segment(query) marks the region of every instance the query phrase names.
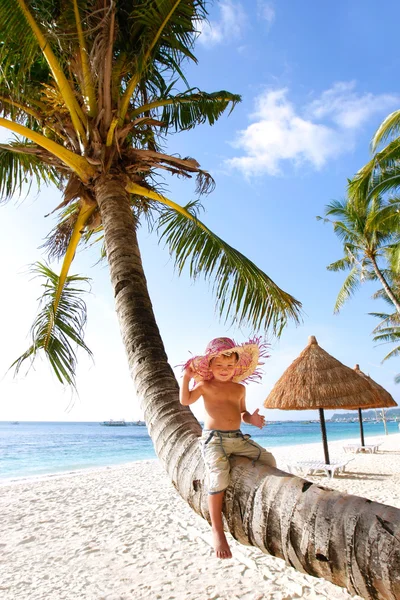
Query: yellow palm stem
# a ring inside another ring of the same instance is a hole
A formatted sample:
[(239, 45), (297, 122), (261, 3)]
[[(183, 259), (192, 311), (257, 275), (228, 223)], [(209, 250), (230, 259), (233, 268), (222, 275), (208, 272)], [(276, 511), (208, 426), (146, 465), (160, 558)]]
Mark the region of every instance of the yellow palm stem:
[(59, 303), (69, 270), (74, 259), (76, 250), (82, 235), (82, 231), (91, 216), (96, 208), (94, 204), (82, 201), (82, 205), (76, 222), (70, 240), (63, 262), (59, 278), (58, 285), (55, 296), (53, 307), (53, 317), (49, 323), (49, 326), (44, 344), (44, 348), (46, 349), (50, 339), (51, 333), (54, 323), (55, 316), (58, 308)]
[(115, 129), (117, 125), (119, 120), (118, 117), (114, 117), (111, 123), (107, 136), (106, 142), (106, 146), (109, 147), (112, 145), (113, 138)]
[(38, 112), (33, 109), (4, 96), (0, 96), (0, 101), (10, 105), (11, 106), (16, 108), (35, 118), (36, 120), (40, 121), (44, 121), (44, 117), (38, 113)]
[(62, 139), (67, 139), (62, 135), (52, 126), (46, 123), (45, 117), (33, 109), (15, 101), (11, 99), (4, 97), (0, 96), (0, 101), (8, 104), (21, 110), (34, 118), (38, 121), (43, 123), (43, 127), (48, 129), (53, 132)]
[(79, 43), (82, 66), (84, 87), (83, 93), (88, 111), (88, 116), (95, 117), (97, 114), (97, 104), (96, 97), (93, 85), (90, 67), (88, 57), (88, 53), (86, 45), (85, 38), (83, 33), (77, 0), (73, 0), (74, 6), (74, 11)]
[[(141, 73), (137, 73), (130, 81), (127, 86), (127, 88), (122, 98), (121, 105), (118, 116), (120, 125), (123, 124), (130, 100), (137, 85), (140, 79)], [(165, 27), (182, 0), (177, 0), (160, 26), (152, 42), (146, 52), (143, 61), (144, 69), (149, 59), (151, 53), (159, 39)]]
[(200, 221), (197, 219), (189, 212), (183, 207), (169, 199), (164, 196), (150, 190), (136, 183), (130, 182), (125, 189), (130, 193), (149, 198), (159, 202), (168, 206), (184, 216), (194, 222), (204, 231), (208, 233), (211, 233), (209, 229)]
[(3, 118), (0, 118), (0, 125), (14, 132), (23, 136), (42, 147), (58, 158), (73, 171), (75, 172), (84, 183), (88, 183), (91, 177), (95, 174), (96, 170), (94, 166), (90, 165), (85, 158), (74, 153), (39, 133), (32, 130), (22, 125), (15, 123)]
[(73, 91), (61, 67), (48, 42), (44, 36), (28, 8), (24, 0), (17, 0), (20, 7), (33, 32), (52, 73), (70, 114), (73, 125), (76, 132), (83, 141), (85, 138), (85, 132), (84, 123), (86, 126), (86, 118), (74, 95)]

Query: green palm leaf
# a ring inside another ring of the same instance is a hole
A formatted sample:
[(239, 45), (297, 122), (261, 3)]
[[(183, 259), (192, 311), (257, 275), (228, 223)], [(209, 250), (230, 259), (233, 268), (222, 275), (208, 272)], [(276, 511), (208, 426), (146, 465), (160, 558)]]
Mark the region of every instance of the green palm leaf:
[(21, 194), (24, 186), (27, 185), (27, 195), (34, 180), (39, 190), (43, 183), (46, 184), (53, 183), (58, 186), (60, 182), (60, 177), (56, 170), (43, 162), (39, 157), (33, 154), (29, 154), (29, 148), (37, 147), (27, 142), (24, 144), (19, 141), (8, 145), (0, 145), (0, 202), (8, 200), (17, 192)]
[(394, 193), (400, 188), (400, 168), (397, 164), (384, 165), (384, 168), (377, 170), (372, 173), (369, 185), (368, 199), (369, 198), (379, 194), (382, 195), (389, 192)]
[(290, 295), (281, 290), (272, 280), (251, 261), (204, 226), (196, 217), (197, 202), (192, 202), (183, 208), (191, 215), (192, 219), (169, 208), (162, 209), (158, 229), (160, 239), (165, 241), (171, 254), (175, 256), (175, 264), (180, 274), (188, 263), (191, 278), (195, 279), (201, 276), (206, 280), (214, 280), (213, 288), (221, 316), (225, 315), (225, 321), (233, 314), (232, 322), (239, 324), (245, 322), (255, 329), (262, 327), (272, 330), (275, 335), (279, 336), (290, 318), (299, 323), (301, 304)]
[(137, 109), (130, 115), (131, 119), (142, 113), (152, 110), (156, 110), (159, 118), (163, 124), (165, 130), (173, 128), (177, 131), (190, 129), (199, 124), (208, 123), (212, 126), (231, 104), (230, 113), (237, 103), (241, 101), (241, 96), (226, 91), (222, 91), (211, 93), (207, 93), (199, 90), (193, 93), (193, 89), (188, 91), (184, 93), (173, 96), (167, 96)]
[(359, 267), (354, 266), (345, 280), (338, 294), (334, 308), (334, 313), (338, 313), (348, 299), (356, 292), (360, 285)]
[(348, 194), (349, 198), (352, 202), (361, 203), (370, 198), (373, 187), (376, 183), (376, 177), (380, 178), (380, 173), (385, 171), (386, 169), (395, 168), (400, 159), (400, 139), (396, 139), (385, 147), (382, 151), (378, 153), (365, 165), (357, 172), (353, 179), (348, 182)]
[(0, 0), (0, 38), (2, 42), (0, 46), (0, 83), (5, 82), (9, 88), (12, 80), (13, 91), (18, 94), (19, 87), (25, 84), (28, 79), (33, 65), (36, 60), (41, 59), (41, 54), (36, 40), (16, 0)]
[(30, 359), (31, 365), (41, 349), (45, 353), (59, 381), (63, 384), (75, 385), (76, 355), (74, 346), (82, 348), (92, 357), (91, 351), (84, 342), (83, 335), (86, 322), (86, 305), (81, 296), (85, 291), (80, 284), (89, 282), (88, 278), (73, 275), (67, 277), (58, 304), (56, 312), (54, 314), (54, 304), (59, 282), (59, 276), (43, 263), (35, 263), (31, 270), (34, 275), (46, 279), (42, 285), (44, 292), (40, 301), (41, 308), (31, 328), (32, 345), (17, 359), (13, 363), (10, 368), (15, 367), (15, 373), (17, 374), (26, 360)]
[(349, 256), (346, 256), (334, 262), (327, 266), (327, 270), (335, 272), (340, 271), (344, 271), (349, 269), (353, 263), (353, 262)]
[(398, 137), (400, 133), (400, 109), (392, 113), (383, 121), (374, 135), (371, 143), (372, 151), (375, 151), (379, 144), (386, 141), (391, 138)]

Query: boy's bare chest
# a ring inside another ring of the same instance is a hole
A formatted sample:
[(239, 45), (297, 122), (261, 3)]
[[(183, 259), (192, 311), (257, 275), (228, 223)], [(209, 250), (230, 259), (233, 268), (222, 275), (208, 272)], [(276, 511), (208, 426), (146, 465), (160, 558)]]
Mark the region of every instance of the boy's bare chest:
[(206, 408), (212, 408), (219, 411), (240, 411), (240, 402), (241, 398), (239, 394), (236, 392), (226, 390), (223, 394), (210, 392), (204, 395), (204, 400)]

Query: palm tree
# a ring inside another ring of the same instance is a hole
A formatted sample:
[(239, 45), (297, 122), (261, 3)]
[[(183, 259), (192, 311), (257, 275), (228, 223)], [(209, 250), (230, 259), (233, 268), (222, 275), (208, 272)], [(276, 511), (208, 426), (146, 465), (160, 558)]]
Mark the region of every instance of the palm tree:
[[(391, 358), (395, 358), (400, 356), (400, 315), (395, 311), (392, 303), (388, 297), (384, 294), (383, 290), (380, 290), (374, 294), (374, 298), (381, 298), (388, 304), (391, 311), (390, 313), (379, 312), (369, 313), (373, 316), (381, 320), (380, 321), (373, 331), (373, 340), (381, 344), (395, 343), (395, 345), (385, 356), (382, 360), (382, 363)], [(397, 374), (394, 379), (395, 383), (400, 383), (400, 374)], [(392, 285), (398, 295), (398, 283), (394, 282)]]
[[(388, 115), (381, 124), (374, 135), (371, 144), (371, 149), (374, 154), (373, 158), (357, 172), (353, 179), (349, 181), (349, 197), (351, 201), (362, 202), (369, 199), (374, 195), (396, 191), (400, 185), (400, 109)], [(389, 143), (378, 151), (378, 150), (385, 142)]]
[[(209, 190), (214, 182), (193, 158), (178, 158), (162, 151), (161, 140), (171, 130), (179, 131), (206, 122), (212, 124), (240, 98), (227, 92), (207, 93), (191, 87), (178, 92), (176, 86), (185, 84), (182, 60), (195, 60), (192, 50), (197, 25), (206, 15), (203, 0), (41, 0), (0, 0), (0, 125), (21, 137), (0, 149), (0, 177), (3, 199), (19, 189), (27, 177), (55, 181), (63, 190), (59, 224), (48, 239), (49, 255), (65, 257), (59, 276), (42, 266), (37, 267), (46, 277), (44, 307), (33, 328), (33, 345), (25, 355), (32, 358), (40, 348), (46, 352), (62, 381), (73, 382), (73, 346), (83, 344), (84, 305), (74, 300), (82, 282), (67, 275), (77, 246), (98, 238), (104, 241), (119, 322), (134, 383), (156, 451), (180, 494), (196, 512), (209, 519), (206, 493), (202, 484), (204, 472), (198, 445), (200, 426), (189, 409), (178, 402), (178, 385), (168, 362), (152, 308), (136, 235), (137, 223), (145, 218), (155, 219), (181, 271), (188, 264), (192, 275), (213, 279), (221, 313), (279, 335), (289, 319), (299, 321), (300, 304), (251, 262), (209, 230), (197, 217), (197, 205), (180, 206), (160, 193), (155, 172), (162, 169), (181, 176), (197, 175), (200, 193)], [(365, 499), (338, 494), (269, 467), (250, 468), (245, 459), (237, 461), (223, 507), (229, 531), (239, 540), (282, 558), (301, 571), (323, 577), (369, 598), (395, 599), (400, 578), (398, 557), (400, 511)], [(384, 571), (376, 556), (386, 556)]]
[[(344, 257), (328, 265), (327, 269), (331, 271), (350, 271), (339, 292), (335, 304), (334, 311), (339, 312), (343, 305), (354, 293), (362, 282), (374, 280), (379, 280), (383, 287), (384, 292), (395, 307), (396, 311), (400, 314), (400, 302), (385, 276), (384, 270), (379, 263), (386, 259), (388, 253), (398, 247), (400, 236), (388, 223), (393, 221), (393, 203), (384, 202), (380, 196), (374, 196), (367, 201), (356, 203), (348, 199), (341, 201), (334, 201), (325, 207), (325, 220), (333, 224), (334, 231), (343, 244)], [(334, 220), (327, 218), (334, 216)]]

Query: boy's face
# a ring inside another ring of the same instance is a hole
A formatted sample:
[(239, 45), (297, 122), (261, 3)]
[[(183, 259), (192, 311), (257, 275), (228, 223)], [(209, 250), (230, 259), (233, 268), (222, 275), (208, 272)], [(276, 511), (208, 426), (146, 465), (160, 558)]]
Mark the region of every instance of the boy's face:
[(226, 382), (231, 380), (234, 375), (237, 361), (236, 355), (232, 354), (231, 356), (227, 356), (221, 355), (216, 357), (211, 360), (210, 365), (210, 369), (214, 377), (217, 381)]

